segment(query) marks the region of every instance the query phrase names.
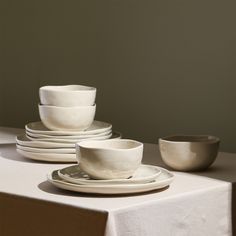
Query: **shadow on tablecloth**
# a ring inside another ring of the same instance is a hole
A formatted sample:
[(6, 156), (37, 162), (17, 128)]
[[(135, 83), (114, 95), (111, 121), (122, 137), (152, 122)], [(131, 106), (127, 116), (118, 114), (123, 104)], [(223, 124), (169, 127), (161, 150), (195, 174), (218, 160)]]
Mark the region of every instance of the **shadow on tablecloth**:
[(0, 157), (3, 158), (13, 161), (24, 162), (33, 163), (37, 163), (36, 161), (24, 158), (23, 156), (18, 153), (17, 154), (16, 148), (16, 144), (0, 144)]
[(12, 161), (24, 162), (28, 163), (41, 164), (47, 164), (51, 165), (56, 164), (64, 164), (61, 162), (50, 162), (38, 160), (34, 160), (27, 158), (26, 158), (20, 154), (16, 151), (16, 144), (0, 144), (0, 158), (4, 158), (9, 160)]

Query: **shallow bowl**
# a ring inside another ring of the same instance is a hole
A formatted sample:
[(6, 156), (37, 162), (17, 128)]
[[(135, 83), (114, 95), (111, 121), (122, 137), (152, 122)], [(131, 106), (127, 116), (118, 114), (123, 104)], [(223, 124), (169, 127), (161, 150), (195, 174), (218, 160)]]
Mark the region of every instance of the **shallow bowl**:
[(74, 130), (75, 131), (81, 131), (87, 129), (92, 123), (95, 117), (96, 105), (90, 106), (65, 107), (50, 106), (44, 105), (40, 105), (39, 103), (39, 114), (42, 122), (47, 128), (51, 130), (70, 131)]
[(94, 104), (95, 103), (96, 93), (96, 88), (87, 86), (79, 85), (66, 85), (64, 86), (44, 86), (39, 89), (40, 103), (44, 105), (48, 105), (65, 107), (78, 106), (89, 106)]
[(76, 154), (79, 165), (81, 169), (88, 174), (91, 178), (96, 179), (120, 179), (129, 178), (141, 164), (143, 152), (143, 144), (139, 142), (134, 140), (124, 139), (112, 139), (114, 140), (91, 141), (83, 141), (76, 144)]
[(175, 170), (182, 171), (196, 171), (203, 170), (209, 167), (215, 160), (217, 156), (220, 142), (219, 138), (213, 136), (205, 135), (175, 135), (159, 139), (159, 146), (162, 159), (166, 165), (170, 167)]

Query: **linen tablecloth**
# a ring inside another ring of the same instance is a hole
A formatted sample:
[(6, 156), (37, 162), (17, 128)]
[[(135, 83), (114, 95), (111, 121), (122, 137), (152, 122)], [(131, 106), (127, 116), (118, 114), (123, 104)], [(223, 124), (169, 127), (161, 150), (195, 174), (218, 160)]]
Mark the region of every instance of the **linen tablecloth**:
[[(232, 235), (235, 222), (235, 194), (234, 185), (236, 181), (235, 169), (236, 165), (236, 154), (220, 153), (214, 165), (207, 172), (192, 173), (174, 172), (175, 178), (172, 184), (166, 189), (141, 194), (112, 196), (84, 194), (76, 193), (58, 189), (46, 181), (46, 174), (50, 171), (68, 166), (71, 164), (57, 164), (41, 162), (26, 159), (16, 152), (15, 141), (15, 136), (20, 130), (9, 129), (9, 133), (6, 128), (0, 128), (0, 236), (18, 235), (51, 236), (97, 235), (116, 236), (166, 236), (170, 235), (177, 236), (190, 236)], [(143, 163), (158, 165), (164, 167), (156, 144), (145, 144)]]

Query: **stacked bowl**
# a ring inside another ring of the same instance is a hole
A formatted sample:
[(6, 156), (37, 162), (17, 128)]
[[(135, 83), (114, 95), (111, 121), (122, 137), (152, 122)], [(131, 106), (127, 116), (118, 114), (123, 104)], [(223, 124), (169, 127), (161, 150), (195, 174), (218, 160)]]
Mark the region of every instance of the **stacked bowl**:
[(40, 97), (39, 112), (40, 117), (43, 123), (47, 128), (51, 130), (70, 131), (81, 131), (87, 129), (91, 125), (93, 121), (95, 116), (96, 106), (95, 102), (96, 94), (96, 88), (92, 87), (77, 85), (69, 85), (65, 86), (45, 86), (40, 88), (39, 93)]
[(64, 86), (45, 86), (40, 88), (39, 93), (40, 96), (39, 113), (41, 121), (30, 123), (25, 126), (26, 133), (17, 137), (17, 151), (24, 156), (31, 159), (54, 162), (76, 162), (75, 147), (75, 143), (85, 140), (102, 140), (116, 138), (120, 138), (120, 133), (112, 133), (112, 125), (108, 123), (94, 120), (96, 109), (95, 99), (96, 97), (96, 88), (87, 86), (77, 85), (68, 85)]

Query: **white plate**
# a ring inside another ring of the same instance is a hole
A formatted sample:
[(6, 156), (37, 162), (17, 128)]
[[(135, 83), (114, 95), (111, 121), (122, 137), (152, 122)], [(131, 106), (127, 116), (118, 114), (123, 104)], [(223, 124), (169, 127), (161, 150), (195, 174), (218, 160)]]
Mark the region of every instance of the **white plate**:
[(68, 143), (72, 143), (74, 144), (81, 141), (86, 140), (98, 140), (113, 139), (117, 139), (121, 138), (121, 134), (117, 132), (113, 132), (115, 133), (103, 136), (93, 138), (85, 139), (68, 139), (52, 138), (36, 138), (26, 135), (28, 139), (32, 140), (33, 141), (38, 141), (55, 142)]
[(40, 148), (30, 147), (22, 146), (18, 144), (16, 144), (16, 147), (21, 150), (29, 152), (40, 153), (56, 153), (60, 154), (58, 153), (71, 154), (75, 154), (76, 152), (75, 148)]
[(96, 185), (113, 184), (118, 184), (143, 183), (152, 181), (158, 177), (161, 173), (161, 171), (159, 167), (150, 165), (142, 165), (137, 169), (132, 177), (127, 179), (121, 179), (101, 180), (96, 180), (92, 179), (85, 173), (81, 170), (80, 171), (79, 165), (72, 165), (74, 166), (67, 167), (62, 169), (58, 171), (58, 174), (62, 179), (67, 181), (71, 183), (80, 184), (92, 184)]
[(25, 134), (24, 134), (16, 136), (16, 140), (17, 144), (21, 145), (22, 146), (30, 147), (41, 148), (75, 148), (75, 143), (62, 143), (62, 142), (38, 141), (38, 139), (37, 139), (33, 141), (28, 138)]
[(110, 135), (112, 132), (113, 131), (109, 130), (105, 132), (97, 134), (87, 135), (60, 135), (54, 136), (56, 135), (39, 134), (32, 133), (26, 130), (26, 134), (29, 136), (36, 138), (50, 138), (67, 139), (82, 139), (93, 138), (105, 136)]
[(99, 121), (94, 121), (90, 127), (87, 130), (83, 131), (54, 131), (50, 130), (44, 126), (42, 122), (38, 121), (40, 122), (34, 122), (30, 123), (25, 126), (26, 130), (32, 133), (39, 134), (55, 135), (80, 135), (97, 134), (105, 132), (112, 129), (112, 125), (108, 123)]
[(49, 162), (61, 162), (66, 163), (77, 162), (76, 158), (76, 154), (67, 154), (45, 153), (38, 153), (30, 152), (18, 149), (16, 149), (18, 153), (25, 157), (29, 159), (36, 160), (44, 161)]
[(110, 185), (112, 184), (100, 185), (82, 185), (70, 183), (63, 180), (59, 177), (58, 172), (57, 170), (54, 171), (48, 174), (47, 177), (48, 181), (52, 183), (54, 185), (59, 188), (76, 192), (88, 193), (101, 194), (125, 194), (138, 193), (150, 191), (160, 189), (168, 186), (173, 181), (174, 177), (174, 175), (166, 169), (160, 168), (161, 169), (161, 173), (156, 179), (151, 182), (139, 184), (116, 184)]

